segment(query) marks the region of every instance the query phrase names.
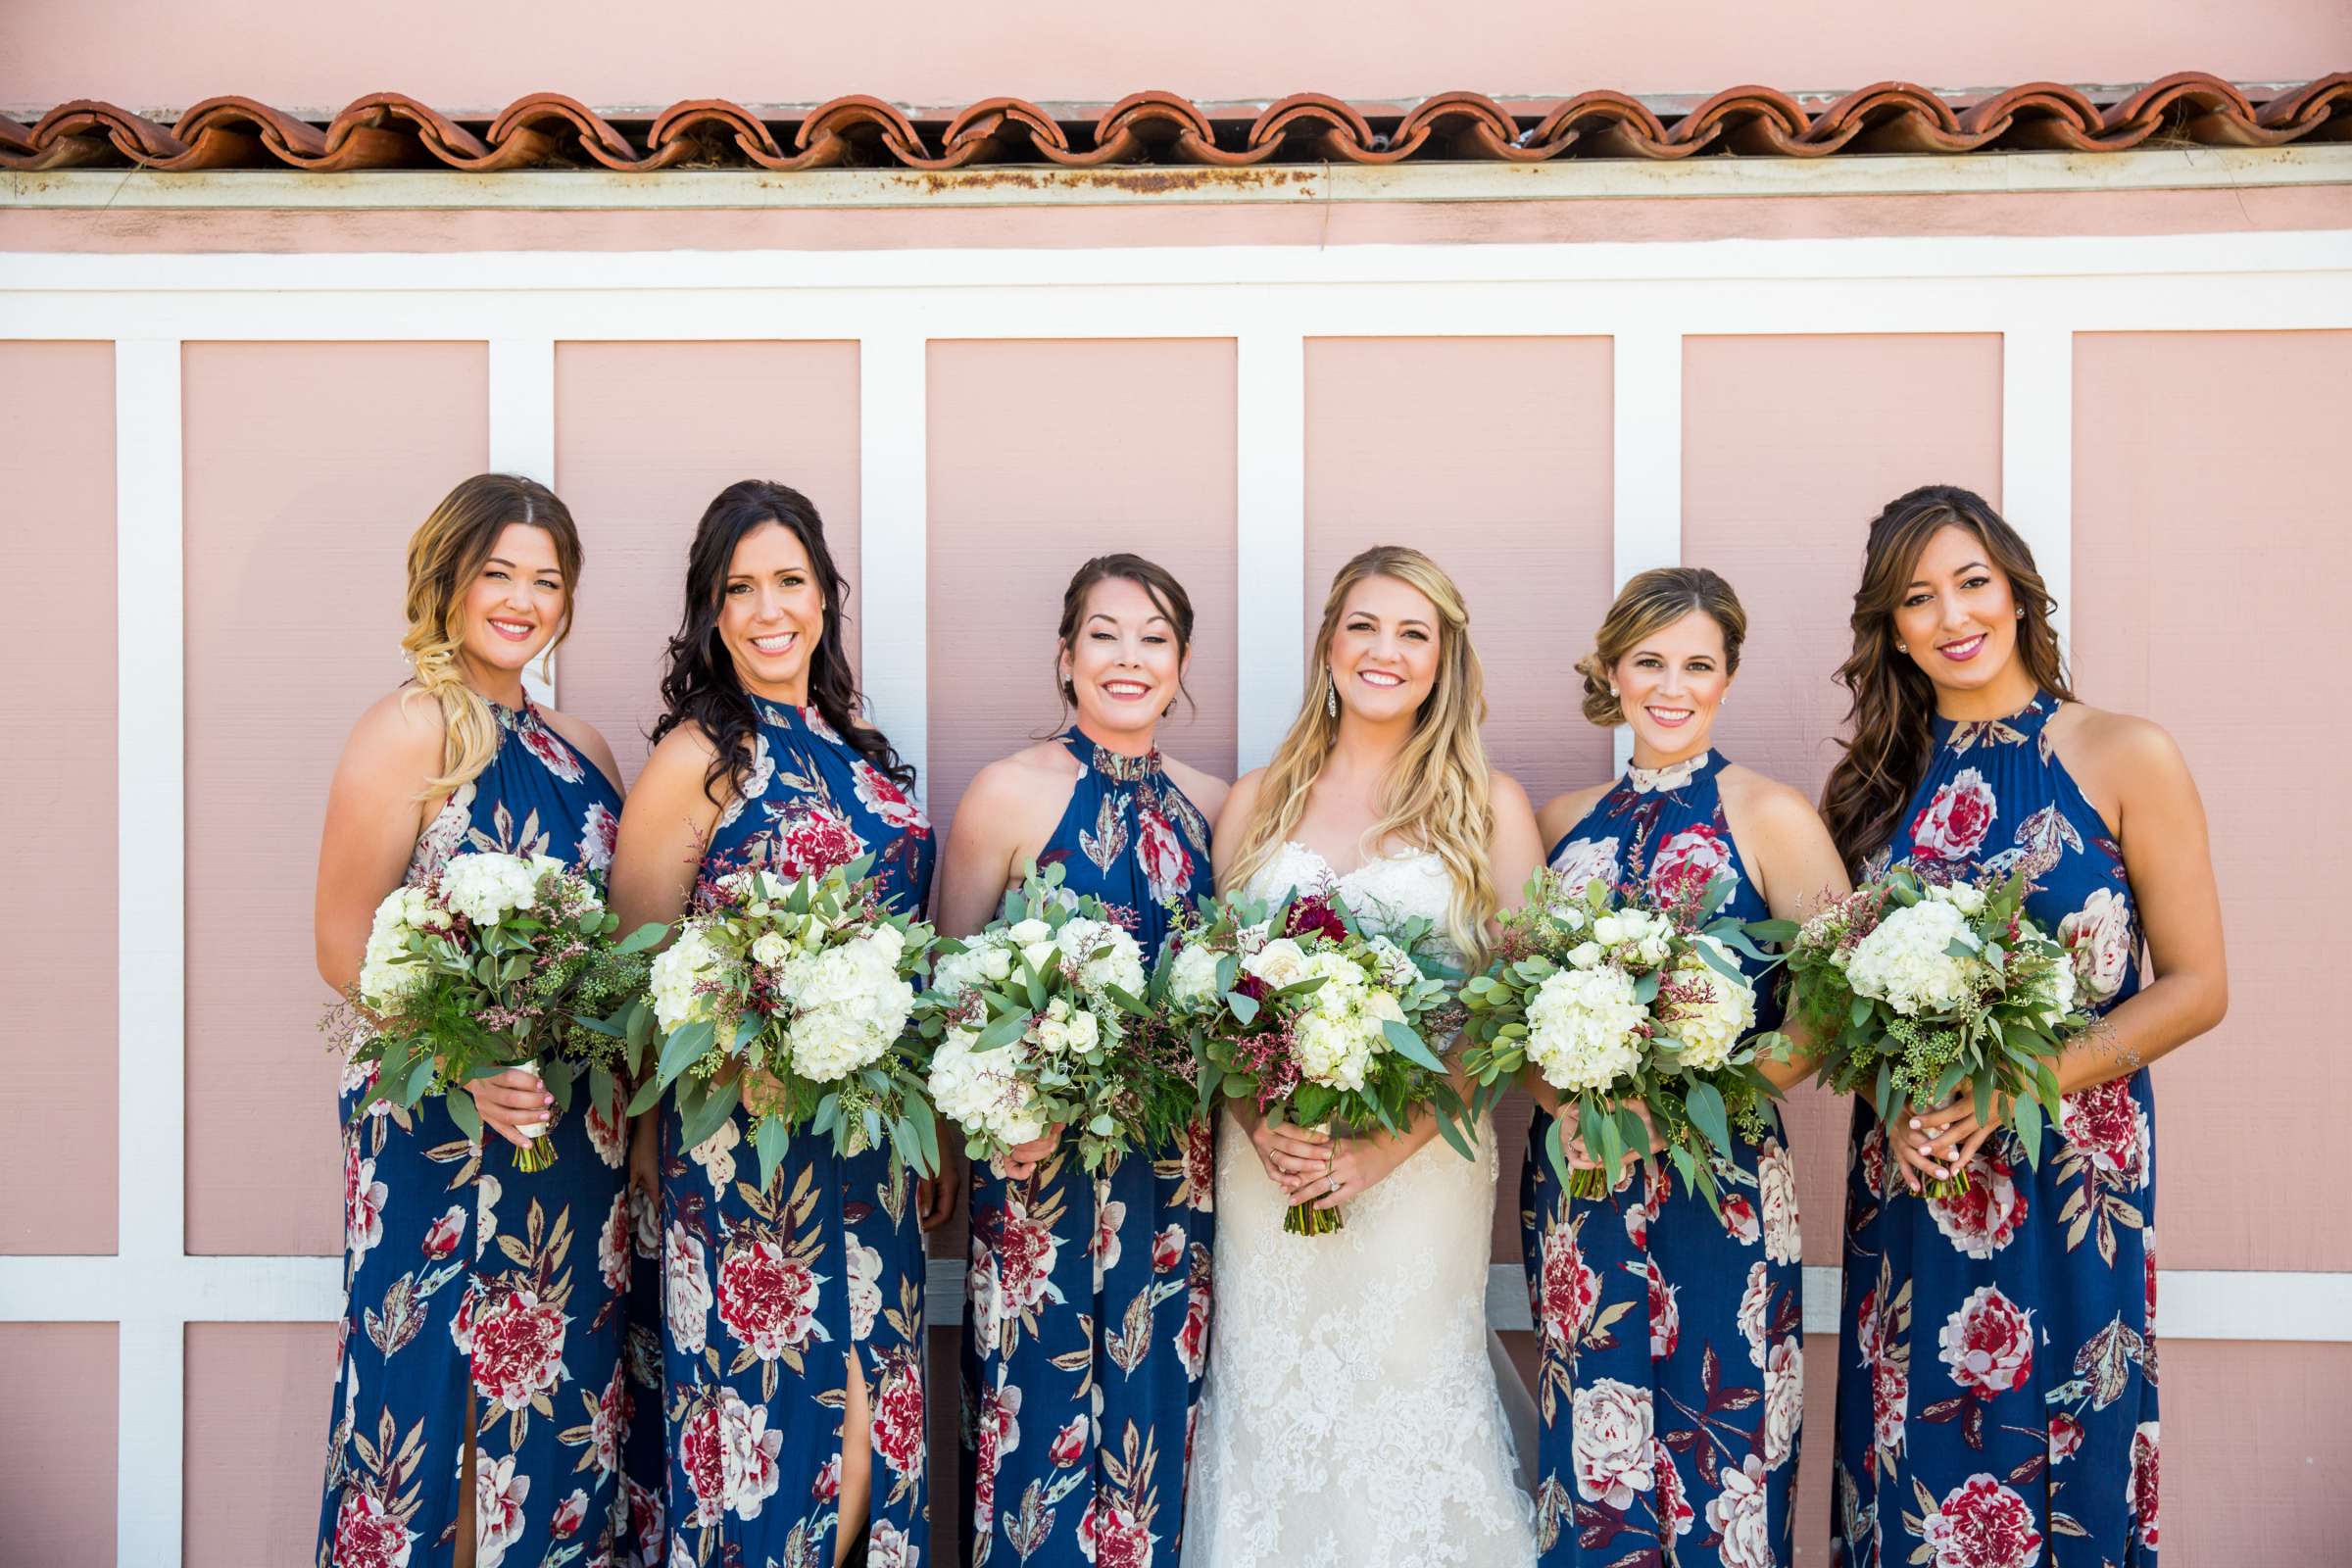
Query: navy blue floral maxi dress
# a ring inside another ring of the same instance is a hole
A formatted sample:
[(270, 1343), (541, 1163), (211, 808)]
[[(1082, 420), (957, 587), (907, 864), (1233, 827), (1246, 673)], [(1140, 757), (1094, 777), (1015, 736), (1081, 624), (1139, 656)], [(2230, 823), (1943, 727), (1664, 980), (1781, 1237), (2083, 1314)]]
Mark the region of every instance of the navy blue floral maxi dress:
[[(872, 1470), (868, 1560), (875, 1568), (912, 1568), (928, 1556), (923, 1295), (926, 1269), (912, 1174), (884, 1148), (843, 1159), (826, 1137), (795, 1136), (767, 1191), (761, 1192), (743, 1107), (702, 1144), (686, 1149), (674, 1096), (662, 1109), (662, 1242), (670, 1561), (705, 1568), (829, 1568), (835, 1547), (847, 1353), (858, 1354), (871, 1412)], [(919, 914), (928, 899), (935, 854), (929, 823), (912, 799), (837, 734), (816, 710), (756, 701), (760, 722), (751, 773), (717, 823), (701, 868), (704, 881), (755, 866), (791, 878), (867, 856), (898, 908)]]
[[(2159, 1543), (2152, 1088), (2141, 1069), (2068, 1097), (2058, 1125), (2045, 1129), (2037, 1170), (2008, 1128), (1993, 1134), (1970, 1163), (1968, 1193), (1935, 1201), (1908, 1193), (1870, 1104), (1854, 1107), (1845, 1228), (1831, 1560), (1854, 1568), (2153, 1568)], [(2104, 1013), (2137, 991), (2141, 932), (2120, 845), (2053, 752), (2045, 726), (2060, 705), (2046, 694), (2008, 719), (1934, 723), (1935, 751), (1906, 824), (1865, 873), (1876, 877), (1894, 859), (1940, 871), (2027, 869), (2029, 917), (2072, 952), (2080, 1001)]]
[[(1076, 1568), (1106, 1561), (1179, 1563), (1193, 1415), (1201, 1386), (1208, 1326), (1214, 1159), (1208, 1129), (1197, 1126), (1176, 1144), (1091, 1177), (1066, 1138), (1028, 1180), (1007, 1180), (975, 1163), (970, 1205), (971, 1261), (963, 1341), (964, 1506), (973, 1568), (994, 1560)], [(1039, 862), (1062, 865), (1070, 892), (1101, 898), (1154, 960), (1174, 909), (1212, 890), (1208, 824), (1152, 754), (1138, 758), (1109, 753), (1073, 728), (1061, 740), (1085, 770)]]
[[(620, 1358), (632, 1246), (625, 1193), (626, 1137), (619, 1111), (599, 1117), (583, 1091), (547, 1131), (558, 1158), (536, 1174), (515, 1169), (513, 1147), (493, 1135), (478, 1145), (460, 1132), (437, 1096), (405, 1113), (378, 1102), (353, 1123), (373, 1069), (353, 1069), (342, 1084), (347, 1299), (317, 1562), (323, 1568), (432, 1567), (453, 1562), (468, 1394), (475, 1416), (475, 1562), (480, 1566), (603, 1559), (628, 1546), (619, 1448), (631, 1406)], [(408, 880), (430, 878), (455, 856), (475, 852), (553, 856), (603, 873), (611, 864), (620, 795), (596, 765), (556, 733), (529, 703), (516, 710), (493, 705), (500, 744), (485, 770), (454, 792), (417, 840)]]
[[(1522, 1180), (1523, 1248), (1541, 1343), (1538, 1537), (1543, 1568), (1771, 1568), (1791, 1558), (1791, 1503), (1802, 1403), (1800, 1236), (1792, 1159), (1777, 1131), (1754, 1143), (1734, 1134), (1739, 1158), (1715, 1162), (1721, 1216), (1661, 1162), (1653, 1175), (1635, 1165), (1605, 1201), (1570, 1203), (1544, 1150), (1552, 1118), (1538, 1109)], [(1653, 893), (1661, 902), (1703, 889), (1720, 873), (1736, 882), (1721, 911), (1752, 921), (1770, 910), (1737, 849), (1720, 801), (1721, 755), (1709, 752), (1661, 770), (1631, 769), (1553, 848), (1549, 861), (1578, 887), (1595, 876)], [(1778, 1026), (1768, 988), (1758, 995), (1758, 1029)]]

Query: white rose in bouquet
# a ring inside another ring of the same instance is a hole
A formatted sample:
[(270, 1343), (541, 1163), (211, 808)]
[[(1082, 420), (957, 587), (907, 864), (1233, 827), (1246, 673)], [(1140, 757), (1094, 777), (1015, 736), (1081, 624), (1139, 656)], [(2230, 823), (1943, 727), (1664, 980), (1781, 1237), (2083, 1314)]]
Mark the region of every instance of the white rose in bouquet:
[(770, 968), (779, 968), (798, 956), (799, 949), (778, 932), (771, 931), (762, 934), (755, 941), (750, 951), (750, 956), (755, 962)]
[(1369, 940), (1369, 946), (1376, 958), (1379, 977), (1384, 985), (1399, 991), (1408, 990), (1422, 979), (1422, 972), (1410, 954), (1385, 935), (1374, 934)]
[(1527, 1005), (1527, 1055), (1552, 1087), (1567, 1093), (1602, 1090), (1639, 1069), (1642, 1054), (1636, 1032), (1647, 1019), (1646, 1009), (1635, 998), (1633, 981), (1623, 970), (1612, 965), (1586, 970), (1562, 969), (1544, 978)]
[(1925, 890), (1930, 900), (1950, 905), (1971, 920), (1982, 913), (1985, 904), (1985, 896), (1982, 890), (1972, 883), (1960, 881), (1945, 883), (1929, 883)]
[(932, 1100), (939, 1112), (971, 1131), (981, 1132), (1006, 1148), (1042, 1137), (1047, 1123), (1036, 1107), (1034, 1091), (1016, 1073), (1013, 1054), (1004, 1049), (983, 1052), (972, 1049), (977, 1034), (966, 1029), (950, 1030), (934, 1055), (929, 1080)]
[(1025, 949), (1035, 944), (1051, 941), (1053, 935), (1052, 930), (1044, 920), (1032, 917), (1024, 919), (1011, 925), (1004, 933), (1006, 940), (1015, 946)]
[(1100, 1039), (1100, 1024), (1093, 1013), (1073, 1006), (1066, 997), (1054, 997), (1035, 1026), (1035, 1035), (1041, 1048), (1054, 1054), (1084, 1054), (1094, 1051)]
[(1289, 938), (1275, 938), (1244, 960), (1243, 968), (1275, 989), (1282, 989), (1305, 977), (1305, 954), (1297, 942)]
[(1955, 957), (1947, 951), (1953, 942), (1969, 933), (1967, 919), (1954, 904), (1931, 899), (1888, 911), (1876, 928), (1855, 944), (1846, 963), (1847, 980), (1856, 994), (1884, 1001), (1905, 1016), (1921, 1016), (1947, 1009), (1971, 994), (1976, 957)]

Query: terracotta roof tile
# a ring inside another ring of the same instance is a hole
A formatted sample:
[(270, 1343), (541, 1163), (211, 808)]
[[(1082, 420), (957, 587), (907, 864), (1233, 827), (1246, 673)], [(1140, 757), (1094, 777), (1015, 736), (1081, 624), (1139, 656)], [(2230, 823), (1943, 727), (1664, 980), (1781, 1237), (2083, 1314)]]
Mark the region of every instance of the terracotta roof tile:
[(946, 171), (980, 165), (1092, 166), (1148, 162), (1234, 167), (1265, 163), (1543, 162), (1564, 159), (1948, 154), (2010, 150), (2123, 151), (2153, 140), (2243, 148), (2352, 140), (2352, 73), (2338, 73), (2256, 101), (2223, 78), (2187, 71), (2106, 99), (2067, 85), (2037, 81), (1983, 96), (1947, 97), (1905, 81), (1879, 82), (1816, 107), (1770, 86), (1734, 86), (1682, 113), (1664, 115), (1622, 91), (1589, 91), (1552, 104), (1507, 105), (1478, 92), (1444, 92), (1403, 111), (1299, 92), (1256, 113), (1211, 112), (1176, 93), (1137, 92), (1088, 119), (1010, 96), (980, 100), (944, 121), (920, 121), (873, 96), (839, 97), (805, 112), (764, 114), (723, 98), (679, 101), (649, 120), (610, 119), (560, 93), (531, 93), (488, 121), (456, 119), (402, 93), (364, 96), (322, 124), (236, 95), (204, 100), (168, 125), (96, 99), (62, 103), (29, 127), (0, 115), (0, 170), (26, 171), (133, 165), (170, 172), (274, 167), (322, 172), (437, 167), (468, 172), (593, 166), (624, 172), (744, 165), (782, 172), (856, 166)]

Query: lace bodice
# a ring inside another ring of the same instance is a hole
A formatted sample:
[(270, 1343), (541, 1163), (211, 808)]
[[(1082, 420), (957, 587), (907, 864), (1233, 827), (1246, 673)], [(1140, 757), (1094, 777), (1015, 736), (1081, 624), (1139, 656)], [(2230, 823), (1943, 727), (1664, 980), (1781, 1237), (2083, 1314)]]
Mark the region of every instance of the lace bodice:
[[(1482, 1124), (1473, 1161), (1434, 1139), (1374, 1187), (1344, 1203), (1345, 1227), (1331, 1236), (1298, 1237), (1281, 1229), (1289, 1197), (1267, 1177), (1242, 1128), (1226, 1125), (1217, 1152), (1216, 1315), (1186, 1526), (1186, 1556), (1219, 1568), (1523, 1568), (1535, 1559), (1532, 1504), (1523, 1487), (1486, 1321), (1485, 1287), (1497, 1169), (1493, 1140)], [(1292, 841), (1246, 884), (1251, 898), (1337, 890), (1366, 928), (1384, 932), (1414, 918), (1443, 921), (1453, 890), (1442, 858), (1426, 851), (1377, 858), (1342, 875), (1312, 849)], [(1437, 938), (1428, 956), (1458, 964), (1462, 956)]]

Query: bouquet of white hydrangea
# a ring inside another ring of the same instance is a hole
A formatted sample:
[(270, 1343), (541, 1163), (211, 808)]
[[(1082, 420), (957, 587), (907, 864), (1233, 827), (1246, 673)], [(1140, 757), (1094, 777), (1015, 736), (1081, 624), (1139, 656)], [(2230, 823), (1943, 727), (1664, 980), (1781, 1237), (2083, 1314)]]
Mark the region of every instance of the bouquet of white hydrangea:
[[(1464, 1059), (1480, 1103), (1489, 1107), (1531, 1066), (1561, 1098), (1546, 1149), (1572, 1198), (1603, 1198), (1627, 1152), (1649, 1159), (1653, 1129), (1684, 1180), (1716, 1204), (1715, 1159), (1732, 1157), (1731, 1130), (1760, 1137), (1773, 1088), (1757, 1067), (1754, 988), (1739, 967), (1737, 954), (1765, 960), (1740, 920), (1717, 913), (1734, 885), (1720, 875), (1699, 897), (1657, 906), (1596, 878), (1573, 892), (1559, 873), (1542, 869), (1530, 883), (1526, 907), (1504, 914), (1492, 966), (1462, 988), (1473, 1047)], [(1570, 1125), (1598, 1168), (1568, 1171), (1561, 1136)], [(1645, 1106), (1649, 1125), (1632, 1107)]]
[[(1205, 901), (1174, 930), (1152, 993), (1156, 1011), (1185, 1033), (1199, 1061), (1200, 1110), (1206, 1115), (1218, 1097), (1250, 1102), (1266, 1118), (1317, 1130), (1333, 1123), (1401, 1132), (1419, 1107), (1434, 1105), (1439, 1129), (1466, 1159), (1472, 1152), (1445, 1065), (1422, 1036), (1452, 1003), (1444, 971), (1426, 967), (1413, 956), (1431, 929), (1428, 920), (1407, 922), (1386, 934), (1366, 933), (1343, 900), (1327, 893), (1267, 905), (1236, 897)], [(1342, 1211), (1307, 1200), (1289, 1209), (1284, 1228), (1293, 1234), (1321, 1235), (1343, 1228)]]
[[(517, 1066), (537, 1073), (564, 1111), (569, 1111), (576, 1080), (584, 1072), (599, 1112), (612, 1115), (627, 1011), (648, 975), (645, 956), (665, 930), (651, 924), (621, 940), (595, 876), (552, 858), (483, 852), (456, 855), (432, 877), (392, 890), (375, 910), (357, 985), (324, 1020), (330, 1038), (373, 1084), (357, 1114), (382, 1103), (409, 1112), (428, 1094), (441, 1094), (452, 1120), (470, 1138), (480, 1138), (482, 1122), (465, 1085)], [(556, 1156), (541, 1122), (519, 1129), (534, 1141), (514, 1161), (522, 1171), (543, 1170)]]
[(789, 880), (759, 868), (732, 873), (708, 886), (673, 943), (653, 960), (649, 997), (656, 1025), (664, 1038), (656, 1070), (629, 1109), (641, 1111), (676, 1083), (685, 1143), (692, 1147), (712, 1135), (740, 1102), (755, 1113), (751, 1141), (760, 1158), (762, 1190), (770, 1183), (794, 1131), (806, 1124), (847, 1155), (888, 1144), (898, 1158), (927, 1177), (939, 1167), (936, 1127), (922, 1079), (921, 1039), (912, 1025), (917, 987), (935, 937), (930, 927), (889, 907), (865, 858), (825, 872)]
[[(1816, 913), (1801, 927), (1778, 921), (1766, 935), (1788, 944), (1788, 1017), (1805, 1028), (1820, 1079), (1837, 1092), (1867, 1094), (1884, 1123), (1943, 1103), (1962, 1083), (1969, 1086), (1980, 1121), (1997, 1113), (2021, 1138), (2027, 1159), (2037, 1165), (2045, 1117), (2054, 1124), (2061, 1111), (2054, 1060), (2093, 1020), (2077, 1009), (2077, 977), (2072, 956), (2023, 913), (2028, 882), (2022, 869), (2002, 878), (1937, 880), (1902, 865)], [(1966, 1170), (1929, 1183), (1927, 1196), (1945, 1199), (1968, 1190)]]
[(969, 939), (941, 941), (923, 1009), (923, 1032), (936, 1041), (928, 1084), (937, 1108), (963, 1128), (973, 1156), (988, 1159), (1059, 1127), (1076, 1130), (1082, 1161), (1090, 1173), (1113, 1166), (1132, 1150), (1164, 1144), (1191, 1116), (1194, 1093), (1185, 1054), (1168, 1051), (1163, 1034), (1149, 1027), (1145, 958), (1140, 946), (1099, 900), (1074, 896), (1064, 886), (1061, 866), (1031, 867), (1019, 887), (1007, 892), (999, 919)]

